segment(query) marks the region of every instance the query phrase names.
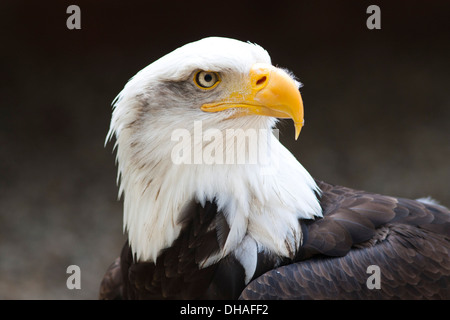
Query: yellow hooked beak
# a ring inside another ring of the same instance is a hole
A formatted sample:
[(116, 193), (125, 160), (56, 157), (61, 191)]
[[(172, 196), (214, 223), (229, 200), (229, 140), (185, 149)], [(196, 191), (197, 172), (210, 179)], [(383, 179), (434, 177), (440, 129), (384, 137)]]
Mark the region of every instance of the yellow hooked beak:
[(295, 139), (297, 139), (304, 123), (303, 106), (302, 98), (295, 82), (286, 72), (269, 64), (257, 63), (252, 66), (249, 75), (249, 82), (237, 91), (231, 93), (229, 97), (217, 102), (205, 104), (200, 109), (206, 112), (217, 112), (229, 109), (237, 109), (233, 117), (238, 117), (248, 115), (259, 115), (280, 118), (289, 118), (293, 119), (295, 128)]

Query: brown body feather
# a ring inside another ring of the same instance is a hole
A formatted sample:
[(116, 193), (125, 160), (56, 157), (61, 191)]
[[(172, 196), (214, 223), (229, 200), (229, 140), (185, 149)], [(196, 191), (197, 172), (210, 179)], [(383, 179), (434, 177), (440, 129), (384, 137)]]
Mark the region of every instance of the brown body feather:
[[(109, 268), (101, 284), (100, 299), (124, 298), (132, 299), (307, 299), (450, 299), (450, 214), (447, 208), (422, 203), (418, 201), (374, 194), (316, 181), (322, 192), (321, 201), (324, 217), (320, 219), (299, 221), (302, 225), (304, 241), (293, 260), (284, 260), (279, 267), (275, 262), (275, 258), (262, 253), (258, 254), (258, 263), (253, 280), (246, 286), (244, 282), (245, 274), (241, 264), (231, 255), (206, 268), (199, 268), (199, 262), (218, 251), (224, 244), (229, 230), (225, 219), (212, 200), (204, 206), (193, 202), (181, 216), (182, 230), (179, 237), (172, 246), (161, 253), (156, 263), (145, 262), (135, 263), (127, 243), (124, 247), (121, 257)], [(380, 267), (381, 289), (369, 289), (366, 283), (369, 276), (367, 269), (371, 264)]]

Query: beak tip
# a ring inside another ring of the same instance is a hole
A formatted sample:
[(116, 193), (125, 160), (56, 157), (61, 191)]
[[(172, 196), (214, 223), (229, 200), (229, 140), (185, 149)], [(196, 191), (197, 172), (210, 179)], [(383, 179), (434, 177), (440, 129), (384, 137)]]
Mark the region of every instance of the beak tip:
[(302, 127), (303, 127), (303, 123), (295, 123), (295, 140), (297, 140), (301, 131)]

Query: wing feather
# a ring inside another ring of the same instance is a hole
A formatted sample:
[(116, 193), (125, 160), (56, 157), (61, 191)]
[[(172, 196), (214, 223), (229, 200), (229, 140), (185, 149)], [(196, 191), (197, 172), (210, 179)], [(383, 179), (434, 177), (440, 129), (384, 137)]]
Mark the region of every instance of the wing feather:
[(99, 297), (100, 300), (118, 300), (122, 299), (122, 289), (123, 285), (122, 278), (122, 271), (120, 267), (120, 257), (118, 257), (108, 268), (103, 278), (100, 286)]
[[(210, 257), (223, 247), (230, 230), (223, 215), (217, 208), (214, 202), (207, 202), (203, 205), (193, 202), (188, 205), (178, 221), (182, 226), (180, 236), (171, 247), (161, 253), (156, 263), (134, 261), (130, 247), (125, 243), (121, 256), (109, 268), (101, 284), (100, 299), (114, 299), (121, 298), (136, 299), (235, 298), (240, 295), (240, 299), (450, 299), (450, 214), (448, 209), (442, 206), (405, 199), (379, 195), (328, 184), (318, 181), (318, 185), (322, 190), (321, 203), (324, 214), (322, 219), (300, 221), (303, 234), (303, 242), (294, 260), (281, 260), (264, 252), (258, 252), (257, 266), (254, 279), (245, 287), (244, 282), (245, 274), (243, 268), (233, 255), (227, 256), (218, 263), (205, 268), (199, 267), (199, 263)], [(380, 267), (381, 289), (369, 289), (366, 283), (371, 274), (366, 271), (372, 264)]]
[[(277, 268), (265, 273), (250, 283), (242, 292), (240, 299), (450, 299), (450, 212), (445, 207), (426, 204), (413, 200), (384, 196), (332, 185), (317, 181), (322, 191), (322, 203), (324, 218), (317, 221), (305, 222), (304, 243), (295, 262)], [(370, 289), (366, 282), (371, 275), (367, 270), (373, 264), (380, 268), (380, 289)]]

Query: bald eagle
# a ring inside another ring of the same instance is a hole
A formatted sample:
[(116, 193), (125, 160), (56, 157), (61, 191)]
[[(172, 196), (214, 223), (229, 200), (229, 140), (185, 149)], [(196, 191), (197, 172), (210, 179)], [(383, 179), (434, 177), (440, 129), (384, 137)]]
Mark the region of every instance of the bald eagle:
[[(450, 299), (450, 214), (448, 209), (431, 201), (404, 199), (356, 190), (315, 180), (285, 147), (278, 140), (274, 129), (278, 119), (288, 118), (293, 120), (297, 138), (303, 125), (303, 104), (299, 90), (300, 84), (290, 71), (273, 66), (268, 52), (258, 45), (227, 38), (209, 37), (183, 46), (164, 56), (140, 71), (127, 83), (114, 102), (112, 118), (107, 142), (114, 136), (117, 155), (119, 192), (124, 204), (124, 230), (127, 240), (120, 255), (107, 271), (100, 287), (100, 299), (425, 299)], [(377, 271), (378, 278), (370, 279)]]

